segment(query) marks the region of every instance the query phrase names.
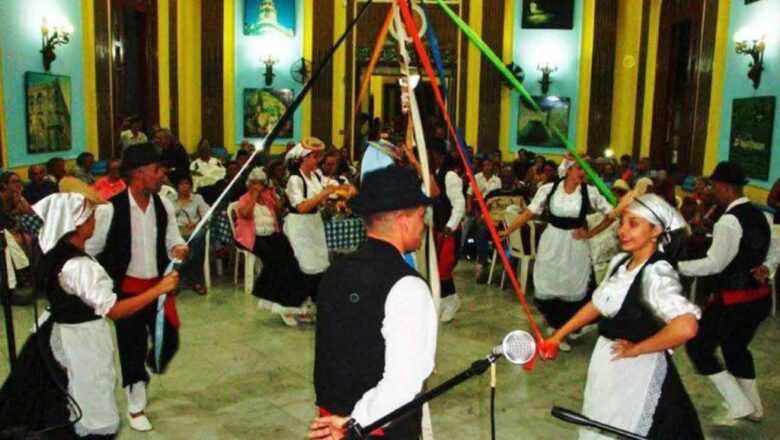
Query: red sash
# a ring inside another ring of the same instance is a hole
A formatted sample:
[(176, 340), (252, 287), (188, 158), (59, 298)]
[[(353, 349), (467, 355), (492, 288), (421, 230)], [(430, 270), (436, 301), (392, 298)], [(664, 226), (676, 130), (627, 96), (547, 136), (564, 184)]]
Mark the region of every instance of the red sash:
[(721, 291), (721, 297), (724, 305), (731, 305), (755, 301), (763, 298), (769, 296), (769, 289), (768, 284), (764, 284), (755, 289), (747, 289), (727, 290)]
[[(149, 289), (158, 283), (160, 279), (158, 278), (146, 279), (140, 279), (128, 276), (125, 276), (122, 282), (121, 288), (124, 293), (132, 295), (137, 295), (142, 293)], [(168, 296), (164, 308), (165, 316), (170, 323), (177, 329), (180, 327), (180, 322), (175, 305), (175, 296)]]
[[(318, 407), (320, 417), (326, 417), (332, 415), (329, 411), (321, 407)], [(372, 438), (373, 437), (383, 437), (384, 433), (381, 429), (377, 429), (371, 433)]]

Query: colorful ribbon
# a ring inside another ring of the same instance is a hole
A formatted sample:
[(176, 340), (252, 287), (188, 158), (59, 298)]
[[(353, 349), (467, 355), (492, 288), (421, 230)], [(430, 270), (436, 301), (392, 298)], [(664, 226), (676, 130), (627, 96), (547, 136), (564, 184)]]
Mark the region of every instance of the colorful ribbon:
[(380, 31), (376, 42), (368, 65), (363, 77), (357, 100), (356, 101), (353, 116), (357, 116), (360, 111), (361, 106), (366, 94), (368, 91), (371, 77), (380, 57), (391, 25), (393, 21), (394, 9), (390, 7), (387, 16)]
[[(534, 318), (507, 256), (504, 250), (493, 221), (482, 195), (477, 186), (473, 172), (468, 166), (467, 159), (462, 145), (458, 145), (457, 150), (464, 165), (464, 171), (468, 178), (492, 238), (510, 281), (514, 288), (536, 340), (541, 342), (543, 338)], [(416, 25), (406, 0), (398, 0), (397, 3), (408, 32), (412, 36), (415, 48), (428, 78), (433, 85), (437, 82), (431, 63), (424, 46), (417, 32)], [(443, 98), (438, 87), (433, 87), (432, 90), (444, 117), (451, 136), (460, 144), (455, 129)], [(528, 363), (529, 368), (533, 365)]]
[[(502, 61), (476, 33), (442, 0), (435, 0), (438, 4), (453, 21), (458, 27), (480, 50), (512, 85), (536, 112), (542, 111), (527, 91), (512, 74)], [(609, 188), (587, 162), (581, 156), (576, 149), (566, 137), (555, 127), (549, 127), (545, 121), (545, 126), (560, 140), (583, 168), (592, 181), (613, 206), (617, 204), (617, 199)]]

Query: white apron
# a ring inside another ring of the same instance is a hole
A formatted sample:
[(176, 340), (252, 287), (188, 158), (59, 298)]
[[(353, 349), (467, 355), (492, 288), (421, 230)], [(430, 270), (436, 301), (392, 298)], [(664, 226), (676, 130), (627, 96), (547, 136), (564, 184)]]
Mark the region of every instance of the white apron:
[[(75, 431), (79, 436), (93, 435), (109, 435), (117, 432), (120, 423), (118, 411), (114, 397), (116, 377), (113, 361), (113, 345), (110, 328), (105, 318), (77, 324), (68, 324), (54, 323), (50, 341), (53, 354), (56, 360), (66, 369), (68, 377), (68, 391), (81, 408), (83, 416), (74, 426)], [(75, 419), (76, 414), (71, 407), (71, 418)]]
[(323, 220), (319, 212), (315, 211), (310, 214), (298, 214), (292, 213), (288, 214), (284, 222), (283, 231), (288, 238), (293, 249), (296, 258), (303, 273), (312, 275), (324, 272), (329, 267), (328, 251)]

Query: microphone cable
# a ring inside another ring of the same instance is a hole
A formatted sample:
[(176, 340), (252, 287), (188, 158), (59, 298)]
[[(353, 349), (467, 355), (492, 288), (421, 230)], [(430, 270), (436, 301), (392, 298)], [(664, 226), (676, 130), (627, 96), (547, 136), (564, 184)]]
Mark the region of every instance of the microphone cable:
[(496, 440), (495, 408), (496, 388), (496, 363), (491, 363), (490, 370), (490, 414), (491, 436), (491, 440)]

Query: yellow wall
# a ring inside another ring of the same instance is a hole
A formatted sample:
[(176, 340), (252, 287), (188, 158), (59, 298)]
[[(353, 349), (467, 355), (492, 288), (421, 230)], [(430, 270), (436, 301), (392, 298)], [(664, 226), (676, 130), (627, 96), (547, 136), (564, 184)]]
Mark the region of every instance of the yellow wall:
[(223, 12), (224, 21), (223, 30), (223, 139), (222, 143), (232, 154), (236, 149), (235, 140), (235, 109), (234, 105), (235, 91), (235, 39), (234, 35), (235, 17), (235, 3), (232, 1), (225, 1)]
[(170, 47), (169, 16), (169, 0), (158, 0), (157, 10), (158, 18), (158, 85), (159, 119), (160, 126), (165, 127), (170, 127), (170, 60), (169, 51)]
[(653, 113), (653, 107), (656, 77), (656, 62), (657, 54), (660, 16), (661, 0), (651, 0), (651, 7), (649, 16), (649, 20), (646, 59), (644, 100), (642, 125), (641, 156), (649, 156)]
[[(344, 108), (347, 99), (345, 83), (346, 71), (346, 50), (347, 44), (352, 44), (354, 38), (349, 38), (335, 53), (332, 62), (333, 69), (332, 90), (333, 105), (331, 114), (332, 116), (332, 129), (331, 138), (334, 145), (342, 147), (345, 143), (345, 134), (346, 122), (344, 112)], [(334, 19), (333, 42), (336, 42), (346, 29), (347, 22), (346, 15), (347, 11), (343, 2), (338, 1), (334, 1)], [(348, 98), (354, 102), (356, 92), (353, 89), (352, 96)], [(310, 122), (309, 126), (303, 125), (304, 132), (310, 131)], [(352, 65), (348, 67), (354, 70), (354, 59)], [(305, 102), (311, 102), (308, 96)], [(311, 133), (316, 137), (318, 133)], [(309, 29), (312, 29), (311, 24), (309, 24)], [(303, 50), (306, 51), (306, 43)], [(309, 44), (309, 52), (311, 49)]]
[[(511, 123), (512, 102), (511, 98), (512, 94), (512, 90), (508, 87), (501, 87), (501, 100), (500, 109), (501, 115), (499, 141), (499, 147), (504, 161), (512, 161), (516, 155), (509, 151)], [(504, 12), (505, 11), (503, 27), (504, 27), (502, 61), (505, 64), (512, 62), (514, 35), (513, 28), (514, 20), (515, 4), (514, 0), (505, 0)]]
[(82, 3), (82, 20), (83, 48), (84, 54), (83, 59), (84, 81), (84, 99), (86, 142), (86, 151), (90, 151), (97, 156), (99, 149), (98, 140), (97, 117), (96, 71), (95, 59), (94, 8), (94, 2), (86, 1)]
[(200, 26), (201, 14), (200, 2), (188, 1), (178, 1), (178, 20), (177, 33), (178, 59), (177, 68), (178, 72), (179, 108), (179, 137), (181, 142), (188, 151), (193, 152), (201, 136), (201, 58)]
[(631, 154), (633, 146), (637, 83), (638, 79), (638, 61), (640, 50), (642, 22), (642, 13), (636, 9), (639, 3), (634, 0), (620, 0), (618, 7), (617, 34), (614, 74), (610, 146), (617, 157), (623, 154)]
[(580, 70), (577, 119), (576, 148), (580, 150), (587, 150), (588, 129), (590, 94), (591, 76), (591, 69), (593, 50), (594, 20), (595, 12), (595, 0), (584, 0), (583, 7), (583, 25), (581, 41), (580, 62)]
[[(723, 83), (725, 75), (725, 68), (729, 36), (729, 16), (730, 2), (720, 2), (718, 10), (718, 21), (716, 27), (716, 35), (715, 50), (713, 62), (712, 85), (708, 123), (703, 170), (704, 175), (710, 174), (716, 165), (718, 157), (720, 127), (723, 98)], [(766, 195), (764, 195), (762, 204), (766, 202)]]
[[(479, 152), (478, 139), (479, 111), (480, 104), (479, 99), (481, 63), (481, 53), (478, 47), (473, 44), (468, 44), (465, 48), (461, 46), (461, 50), (467, 50), (467, 75), (468, 83), (465, 90), (466, 104), (466, 121), (460, 121), (460, 125), (464, 126), (464, 136), (466, 143), (475, 147), (474, 150)], [(472, 0), (469, 5), (469, 17), (466, 18), (469, 25), (477, 35), (482, 35), (482, 18), (483, 0)]]

